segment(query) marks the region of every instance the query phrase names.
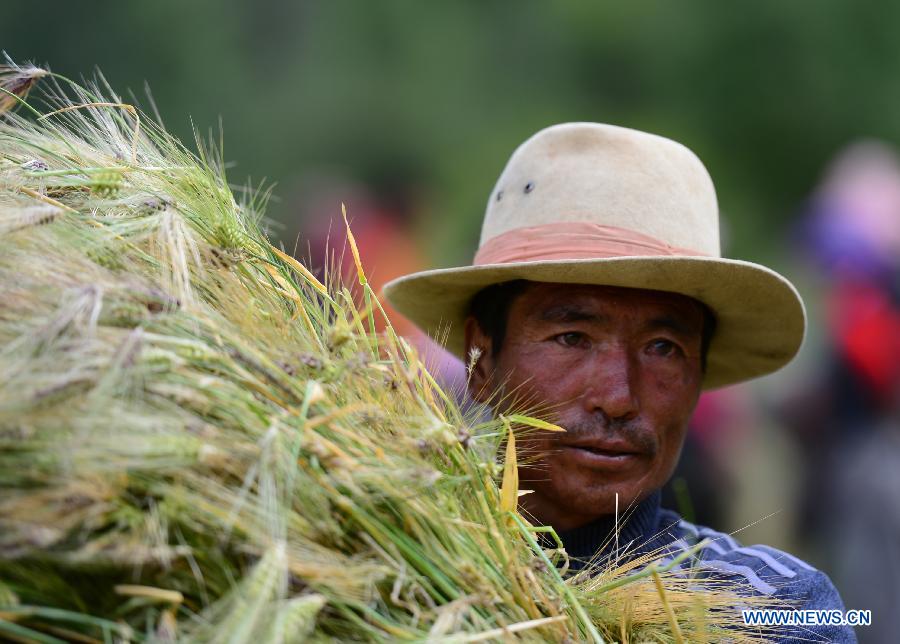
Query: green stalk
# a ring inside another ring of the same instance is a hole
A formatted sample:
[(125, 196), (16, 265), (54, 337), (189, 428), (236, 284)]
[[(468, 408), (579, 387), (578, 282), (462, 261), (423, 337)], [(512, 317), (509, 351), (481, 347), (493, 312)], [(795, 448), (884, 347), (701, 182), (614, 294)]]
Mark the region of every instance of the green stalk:
[(596, 644), (606, 644), (604, 640), (569, 585), (564, 581), (556, 568), (546, 555), (543, 550), (531, 534), (530, 529), (522, 520), (516, 512), (509, 513), (519, 527), (521, 533), (534, 552), (543, 562), (552, 575), (576, 613), (585, 629)]
[(368, 317), (370, 334), (373, 344), (373, 354), (378, 357), (379, 354), (379, 348), (375, 325), (374, 312), (371, 301), (373, 296), (371, 288), (367, 282), (364, 286), (364, 299)]
[(5, 632), (11, 635), (21, 637), (27, 642), (37, 642), (43, 644), (66, 644), (65, 640), (61, 640), (34, 630), (24, 627), (15, 623), (0, 619), (0, 632)]

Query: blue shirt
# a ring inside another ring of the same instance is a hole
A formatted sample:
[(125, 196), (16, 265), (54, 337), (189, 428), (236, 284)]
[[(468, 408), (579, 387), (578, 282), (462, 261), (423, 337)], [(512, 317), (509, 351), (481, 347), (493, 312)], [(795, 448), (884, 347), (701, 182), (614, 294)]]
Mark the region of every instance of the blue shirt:
[[(749, 592), (783, 600), (791, 604), (787, 607), (801, 610), (816, 609), (844, 611), (844, 605), (837, 591), (827, 575), (788, 553), (765, 545), (744, 546), (727, 534), (687, 522), (676, 513), (660, 506), (661, 493), (657, 491), (639, 504), (624, 519), (620, 519), (618, 543), (619, 552), (638, 554), (662, 550), (662, 560), (670, 560), (684, 550), (705, 539), (710, 542), (698, 552), (693, 563), (684, 562), (680, 567), (698, 567), (706, 573), (742, 581)], [(609, 538), (614, 532), (613, 517), (604, 517), (585, 526), (558, 533), (570, 557), (572, 569), (579, 569), (599, 551), (601, 558), (613, 556), (616, 543)], [(776, 641), (784, 643), (819, 642), (856, 643), (857, 639), (851, 626), (784, 626)]]

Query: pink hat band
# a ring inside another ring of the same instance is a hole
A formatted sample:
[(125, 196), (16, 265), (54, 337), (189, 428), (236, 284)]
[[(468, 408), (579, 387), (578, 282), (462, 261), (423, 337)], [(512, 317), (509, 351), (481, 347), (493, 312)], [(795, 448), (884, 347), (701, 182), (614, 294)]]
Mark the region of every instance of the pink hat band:
[(500, 264), (546, 260), (590, 259), (637, 256), (709, 256), (696, 250), (675, 247), (646, 234), (623, 228), (587, 222), (558, 222), (514, 229), (491, 238), (480, 247), (473, 260), (473, 265)]

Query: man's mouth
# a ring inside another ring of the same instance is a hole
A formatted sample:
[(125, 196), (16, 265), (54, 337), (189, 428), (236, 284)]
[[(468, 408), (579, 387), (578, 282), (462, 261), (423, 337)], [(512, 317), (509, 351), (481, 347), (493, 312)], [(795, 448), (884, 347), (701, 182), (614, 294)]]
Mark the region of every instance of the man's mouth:
[(614, 450), (610, 450), (588, 446), (571, 446), (577, 449), (583, 450), (595, 454), (612, 457), (624, 456), (636, 454), (633, 452), (627, 452)]
[(604, 469), (616, 469), (630, 466), (641, 456), (641, 452), (630, 445), (617, 441), (591, 441), (562, 445), (563, 452), (568, 453), (582, 465)]

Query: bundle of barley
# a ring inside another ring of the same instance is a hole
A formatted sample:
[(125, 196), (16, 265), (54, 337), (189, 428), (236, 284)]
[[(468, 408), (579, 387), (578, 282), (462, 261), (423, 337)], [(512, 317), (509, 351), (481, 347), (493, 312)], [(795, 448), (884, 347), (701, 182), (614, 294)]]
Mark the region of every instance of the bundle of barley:
[[(391, 331), (374, 333), (374, 315), (384, 315), (360, 268), (355, 293), (337, 282), (321, 284), (302, 264), (269, 244), (259, 226), (264, 198), (236, 199), (225, 179), (221, 158), (204, 145), (192, 154), (152, 120), (97, 83), (88, 89), (38, 68), (10, 65), (0, 70), (0, 322), (0, 637), (20, 641), (300, 641), (305, 639), (482, 641), (500, 638), (652, 641), (711, 640), (724, 631), (741, 642), (762, 637), (741, 631), (733, 588), (679, 577), (643, 559), (575, 578), (561, 576), (562, 551), (541, 549), (533, 526), (516, 513), (515, 431), (551, 427), (523, 415), (477, 423), (437, 387), (409, 345)], [(42, 99), (26, 102), (25, 93), (41, 76)]]

